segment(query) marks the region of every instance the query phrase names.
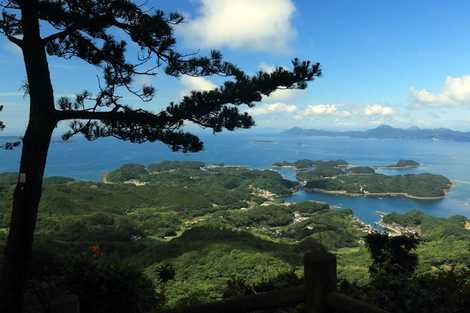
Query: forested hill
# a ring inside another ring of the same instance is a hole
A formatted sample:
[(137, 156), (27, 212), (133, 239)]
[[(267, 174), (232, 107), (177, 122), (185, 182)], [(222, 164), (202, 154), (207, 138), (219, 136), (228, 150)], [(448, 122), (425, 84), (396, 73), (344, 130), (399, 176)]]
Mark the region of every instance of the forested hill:
[(417, 127), (413, 127), (405, 129), (395, 128), (387, 125), (383, 125), (376, 128), (363, 131), (332, 131), (313, 129), (304, 129), (297, 127), (291, 128), (281, 133), (291, 135), (316, 136), (338, 137), (342, 136), (354, 138), (365, 138), (388, 139), (423, 139), (463, 141), (467, 142), (470, 141), (470, 132), (462, 132), (444, 128), (432, 129), (421, 129)]

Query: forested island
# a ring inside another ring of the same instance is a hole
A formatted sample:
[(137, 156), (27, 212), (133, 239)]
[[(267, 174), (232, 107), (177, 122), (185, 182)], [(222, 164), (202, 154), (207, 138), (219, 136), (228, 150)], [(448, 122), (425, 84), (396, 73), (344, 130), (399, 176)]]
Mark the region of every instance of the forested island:
[(399, 160), (397, 163), (388, 165), (385, 167), (392, 168), (416, 168), (420, 166), (420, 163), (416, 161), (412, 160)]
[(329, 161), (315, 160), (304, 159), (293, 162), (284, 161), (280, 162), (273, 163), (273, 167), (289, 167), (297, 169), (306, 169), (311, 168), (317, 166), (341, 167), (343, 167), (348, 166), (348, 162), (347, 162), (343, 160), (327, 160)]
[[(71, 178), (51, 177), (46, 179), (36, 234), (36, 245), (41, 254), (60, 256), (58, 262), (63, 262), (76, 255), (89, 254), (102, 260), (120, 260), (141, 271), (166, 294), (166, 306), (171, 307), (195, 302), (204, 302), (219, 299), (229, 290), (232, 283), (240, 280), (250, 286), (257, 286), (280, 276), (300, 279), (302, 272), (302, 256), (314, 239), (337, 254), (339, 274), (342, 279), (366, 283), (370, 259), (362, 238), (372, 229), (353, 216), (353, 212), (348, 209), (332, 208), (327, 204), (316, 202), (284, 203), (281, 196), (291, 194), (299, 188), (299, 184), (284, 179), (275, 171), (205, 164), (201, 162), (181, 162), (169, 161), (150, 165), (128, 164), (108, 173), (101, 182), (78, 181)], [(470, 258), (468, 243), (470, 239), (469, 221), (464, 216), (445, 219), (430, 217), (418, 212), (411, 212), (405, 215), (394, 214), (383, 218), (383, 223), (390, 225), (399, 224), (419, 232), (426, 240), (419, 250), (420, 260), (419, 270), (423, 273), (447, 264), (461, 264)], [(0, 174), (0, 245), (3, 245), (7, 231), (10, 203), (16, 174)], [(342, 170), (341, 179), (369, 177), (370, 168), (348, 169), (343, 161), (314, 162), (324, 174), (331, 167)], [(163, 285), (158, 270), (166, 266), (174, 267), (175, 277)]]
[[(347, 161), (341, 160), (315, 161), (311, 160), (301, 160), (294, 162), (282, 162), (276, 163), (272, 166), (278, 167), (285, 166), (295, 168), (297, 171), (296, 176), (302, 183), (304, 190), (311, 191), (352, 196), (401, 196), (420, 200), (426, 200), (439, 199), (445, 197), (448, 191), (452, 186), (452, 182), (447, 178), (441, 175), (426, 173), (418, 174), (396, 175), (386, 175), (378, 173), (373, 167), (367, 166), (350, 166)], [(418, 162), (411, 160), (400, 160), (395, 164), (387, 166), (387, 168), (414, 168), (420, 165)]]

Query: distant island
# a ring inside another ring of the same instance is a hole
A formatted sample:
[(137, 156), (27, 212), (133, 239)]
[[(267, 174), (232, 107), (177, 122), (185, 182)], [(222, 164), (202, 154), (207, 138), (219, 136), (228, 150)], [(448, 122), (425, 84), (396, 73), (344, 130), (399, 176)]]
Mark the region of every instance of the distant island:
[(421, 129), (417, 127), (411, 127), (406, 129), (396, 128), (387, 125), (383, 125), (375, 128), (363, 131), (332, 131), (313, 129), (306, 129), (295, 127), (282, 132), (282, 134), (291, 135), (314, 136), (339, 137), (362, 138), (389, 139), (414, 139), (437, 140), (448, 140), (466, 142), (470, 142), (470, 132), (462, 132), (444, 128), (432, 129)]
[[(374, 168), (367, 166), (350, 166), (345, 160), (332, 160), (326, 161), (300, 160), (295, 162), (290, 162), (284, 161), (273, 164), (273, 167), (291, 167), (297, 170), (296, 176), (302, 183), (304, 190), (334, 194), (352, 196), (398, 196), (421, 200), (431, 200), (440, 199), (446, 196), (448, 191), (452, 186), (452, 182), (447, 178), (441, 175), (427, 173), (419, 174), (397, 175), (385, 175), (377, 173)], [(392, 168), (409, 168), (419, 166), (419, 163), (413, 160), (401, 160), (396, 163), (385, 167)]]
[(273, 163), (273, 167), (289, 167), (297, 169), (303, 169), (310, 168), (316, 166), (320, 166), (324, 165), (330, 167), (343, 167), (348, 166), (348, 162), (343, 160), (314, 161), (314, 160), (313, 160), (304, 159), (293, 162), (284, 161), (280, 162)]
[(274, 144), (278, 144), (278, 141), (274, 140), (268, 140), (256, 139), (251, 141), (254, 143), (259, 143)]
[(420, 163), (416, 161), (412, 160), (399, 160), (397, 163), (388, 165), (385, 167), (392, 168), (416, 168), (420, 166)]

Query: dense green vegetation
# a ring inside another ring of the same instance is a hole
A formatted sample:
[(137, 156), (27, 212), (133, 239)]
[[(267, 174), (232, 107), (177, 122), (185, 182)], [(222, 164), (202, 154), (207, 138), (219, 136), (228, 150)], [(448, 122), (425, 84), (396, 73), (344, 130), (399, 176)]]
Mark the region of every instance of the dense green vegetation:
[(6, 172), (4, 173), (0, 173), (0, 184), (13, 184), (17, 181), (18, 173)]
[(143, 176), (148, 174), (148, 172), (144, 165), (137, 164), (126, 164), (121, 166), (118, 170), (115, 170), (106, 175), (106, 179), (111, 182), (124, 182), (130, 180), (139, 179)]
[(371, 167), (363, 166), (358, 166), (356, 167), (348, 168), (347, 173), (354, 174), (365, 174), (363, 175), (370, 174), (375, 174), (375, 170)]
[(297, 178), (303, 181), (309, 181), (313, 179), (321, 178), (334, 177), (345, 173), (344, 169), (339, 167), (321, 164), (320, 164), (311, 169), (297, 172)]
[[(154, 284), (158, 303), (171, 306), (211, 301), (227, 296), (234, 285), (250, 286), (251, 290), (268, 286), (281, 277), (293, 280), (302, 278), (302, 256), (318, 241), (338, 255), (338, 276), (360, 286), (368, 283), (371, 259), (364, 244), (366, 230), (349, 209), (332, 209), (327, 204), (315, 202), (282, 203), (278, 195), (288, 194), (297, 188), (297, 184), (284, 180), (278, 173), (268, 170), (254, 170), (238, 167), (204, 166), (199, 163), (163, 163), (152, 168), (138, 165), (124, 166), (113, 172), (112, 182), (106, 183), (75, 181), (65, 178), (49, 178), (45, 184), (36, 234), (36, 248), (49, 254), (75, 259), (80, 255), (92, 255), (96, 260), (90, 263), (64, 261), (61, 270), (68, 274), (66, 288), (74, 292), (85, 285), (91, 291), (82, 297), (92, 297), (94, 281), (88, 276), (79, 277), (68, 272), (69, 267), (79, 266), (84, 274), (100, 271), (97, 279), (108, 282), (109, 293), (113, 293), (112, 285), (119, 284), (108, 270), (114, 261), (120, 277), (127, 277), (147, 292)], [(470, 230), (464, 228), (470, 223), (465, 217), (435, 218), (413, 211), (405, 215), (391, 214), (384, 217), (384, 222), (418, 230), (423, 241), (417, 249), (418, 260), (417, 273), (428, 273), (450, 266), (462, 269), (470, 262)], [(14, 186), (12, 181), (0, 183), (0, 247), (5, 239), (11, 196)], [(167, 268), (174, 269), (174, 278), (162, 281), (161, 272)], [(376, 176), (344, 173), (341, 178)], [(108, 291), (99, 289), (96, 293), (108, 297)], [(134, 294), (132, 299), (139, 299), (139, 294)]]
[[(8, 185), (15, 184), (17, 181), (18, 177), (18, 173), (6, 172), (4, 173), (0, 173), (0, 185)], [(69, 177), (53, 176), (49, 176), (51, 177), (46, 177), (43, 182), (43, 184), (63, 184), (75, 181), (75, 179)]]
[[(175, 235), (184, 221), (218, 211), (245, 207), (292, 192), (297, 184), (283, 179), (278, 173), (271, 171), (257, 171), (244, 168), (228, 167), (218, 167), (203, 169), (196, 169), (185, 167), (160, 172), (156, 175), (148, 173), (145, 167), (137, 165), (126, 165), (108, 175), (109, 180), (120, 178), (125, 181), (138, 174), (144, 185), (124, 184), (119, 183), (107, 184), (88, 182), (65, 183), (57, 185), (45, 184), (43, 197), (40, 205), (41, 213), (38, 220), (37, 233), (54, 231), (69, 236), (79, 236), (79, 229), (91, 229), (96, 224), (105, 224), (114, 235), (129, 238), (135, 234), (130, 220), (141, 223), (141, 232), (153, 236)], [(10, 196), (13, 186), (0, 183), (0, 206), (0, 228), (8, 226)], [(48, 178), (46, 182), (52, 181), (56, 182), (59, 178)], [(106, 222), (103, 215), (98, 213), (106, 213)]]
[[(247, 198), (247, 195), (252, 193), (259, 194), (257, 191), (265, 190), (278, 195), (286, 195), (292, 193), (297, 187), (297, 183), (282, 178), (277, 172), (269, 170), (253, 170), (248, 168), (240, 167), (208, 166), (206, 168), (202, 162), (187, 162), (165, 161), (158, 164), (149, 165), (147, 168), (142, 165), (125, 165), (111, 172), (107, 176), (107, 181), (113, 183), (129, 182), (131, 180), (138, 185), (152, 185), (174, 187), (182, 187), (190, 191), (199, 186), (201, 192), (210, 198), (213, 194), (217, 194), (219, 191), (225, 193), (227, 189), (241, 197)], [(234, 201), (230, 194), (226, 194), (230, 201)]]
[(415, 231), (419, 234), (422, 242), (418, 248), (418, 254), (422, 259), (420, 266), (420, 270), (429, 270), (433, 267), (439, 267), (445, 264), (460, 267), (465, 264), (470, 265), (470, 222), (466, 217), (460, 216), (454, 216), (447, 218), (442, 218), (426, 215), (420, 211), (412, 210), (403, 215), (394, 213), (384, 216), (383, 221), (387, 224), (397, 224)]
[[(54, 255), (79, 255), (89, 251), (90, 247), (98, 246), (102, 252), (101, 259), (121, 260), (146, 273), (153, 283), (160, 284), (155, 269), (167, 263), (172, 264), (176, 271), (175, 279), (169, 282), (166, 290), (167, 304), (172, 305), (218, 299), (222, 297), (228, 280), (243, 278), (254, 284), (261, 284), (282, 274), (296, 272), (301, 273), (303, 255), (314, 238), (334, 250), (344, 247), (359, 247), (363, 233), (349, 210), (333, 210), (326, 204), (311, 202), (284, 204), (277, 199), (279, 195), (288, 194), (297, 188), (297, 184), (283, 179), (278, 173), (269, 170), (263, 171), (237, 167), (200, 167), (187, 164), (164, 164), (156, 174), (139, 165), (126, 165), (107, 176), (112, 182), (102, 183), (64, 180), (61, 184), (45, 184), (36, 234), (36, 246)], [(0, 229), (7, 229), (9, 209), (14, 184), (0, 184)], [(136, 179), (140, 184), (118, 182), (113, 179), (125, 181)], [(4, 231), (0, 237), (0, 242), (4, 237)]]
[(348, 193), (365, 195), (370, 194), (401, 194), (413, 197), (440, 197), (445, 196), (447, 191), (451, 186), (451, 182), (445, 177), (441, 175), (427, 174), (386, 176), (381, 174), (374, 174), (372, 175), (343, 175), (328, 179), (312, 179), (307, 182), (305, 188), (309, 189), (319, 189), (329, 191), (344, 191)]
[[(433, 272), (422, 272), (416, 269), (419, 262), (419, 251), (423, 240), (413, 235), (390, 237), (384, 234), (368, 234), (364, 241), (373, 261), (369, 267), (370, 281), (362, 287), (345, 281), (338, 286), (342, 292), (349, 294), (385, 309), (389, 312), (404, 313), (431, 312), (448, 313), (467, 312), (470, 304), (470, 262), (460, 269), (450, 266), (440, 269), (435, 268)], [(407, 217), (395, 217), (403, 220)]]
[(167, 170), (178, 169), (199, 169), (204, 167), (206, 165), (202, 162), (198, 161), (162, 161), (162, 162), (154, 164), (150, 164), (148, 167), (148, 171), (151, 172), (158, 172)]
[(283, 161), (281, 162), (277, 162), (272, 165), (275, 167), (293, 167), (297, 169), (301, 169), (308, 168), (312, 167), (314, 165), (312, 160), (304, 159), (293, 162)]

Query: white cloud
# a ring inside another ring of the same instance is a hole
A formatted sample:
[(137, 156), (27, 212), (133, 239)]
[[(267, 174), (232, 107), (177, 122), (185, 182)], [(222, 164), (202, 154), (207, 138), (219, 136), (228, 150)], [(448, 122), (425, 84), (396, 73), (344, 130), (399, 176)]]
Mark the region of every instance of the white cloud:
[(291, 22), (295, 7), (291, 0), (200, 0), (201, 6), (199, 16), (185, 24), (181, 27), (182, 35), (193, 44), (200, 46), (213, 48), (224, 47), (260, 50), (287, 50), (291, 39), (295, 36), (295, 30)]
[(274, 103), (266, 103), (246, 111), (254, 116), (263, 115), (263, 119), (259, 122), (263, 125), (275, 123), (281, 125), (295, 125), (303, 127), (314, 121), (323, 127), (339, 127), (344, 128), (374, 126), (398, 121), (400, 111), (388, 106), (378, 104), (368, 105), (332, 104), (314, 104), (306, 106), (300, 106), (286, 102), (278, 102)]
[(297, 114), (296, 119), (301, 119), (306, 117), (319, 116), (326, 116), (331, 115), (344, 117), (348, 117), (352, 115), (353, 114), (349, 111), (345, 110), (340, 110), (336, 105), (332, 104), (320, 104), (316, 105), (308, 105), (305, 109), (301, 111)]
[(470, 75), (466, 75), (459, 77), (448, 76), (440, 93), (433, 93), (425, 89), (418, 90), (413, 87), (410, 90), (411, 96), (415, 99), (417, 103), (432, 106), (447, 106), (470, 105)]
[(279, 103), (266, 104), (258, 107), (251, 108), (247, 110), (249, 114), (254, 115), (261, 115), (277, 113), (282, 113), (280, 112), (289, 113), (293, 113), (297, 111), (298, 110), (297, 106), (279, 102)]
[(276, 102), (285, 101), (305, 95), (306, 95), (306, 90), (298, 89), (277, 89), (272, 93), (268, 96), (264, 97), (265, 101)]
[(180, 92), (180, 95), (183, 96), (189, 95), (191, 91), (209, 91), (214, 89), (218, 87), (215, 84), (208, 80), (202, 77), (182, 76), (180, 80), (184, 87), (183, 91)]
[(326, 104), (321, 104), (317, 105), (309, 105), (302, 113), (301, 111), (301, 115), (305, 116), (334, 114), (338, 111), (336, 105)]
[(392, 107), (380, 105), (376, 104), (377, 105), (369, 105), (364, 108), (364, 114), (368, 116), (390, 116), (395, 114), (396, 113), (394, 109)]

